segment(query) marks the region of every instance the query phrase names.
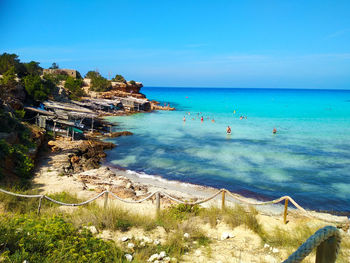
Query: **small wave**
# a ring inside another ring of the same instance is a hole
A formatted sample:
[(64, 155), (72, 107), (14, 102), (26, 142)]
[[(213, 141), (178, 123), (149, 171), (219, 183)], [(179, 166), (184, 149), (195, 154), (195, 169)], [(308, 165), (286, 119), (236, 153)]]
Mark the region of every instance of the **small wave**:
[(202, 189), (207, 188), (207, 189), (211, 189), (212, 187), (198, 185), (186, 182), (183, 182), (175, 180), (169, 180), (157, 175), (153, 175), (147, 174), (143, 172), (138, 172), (130, 170), (125, 170), (125, 172), (129, 175), (134, 176), (141, 179), (148, 179), (171, 185), (175, 185), (185, 187), (194, 187)]

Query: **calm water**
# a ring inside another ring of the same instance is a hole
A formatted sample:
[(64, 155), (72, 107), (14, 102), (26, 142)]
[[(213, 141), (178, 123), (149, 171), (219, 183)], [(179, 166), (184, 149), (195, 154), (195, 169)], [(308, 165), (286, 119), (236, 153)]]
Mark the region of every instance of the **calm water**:
[[(109, 153), (107, 161), (116, 165), (150, 175), (156, 175), (171, 180), (175, 180), (228, 189), (249, 196), (254, 196), (263, 199), (270, 199), (289, 194), (298, 202), (308, 208), (341, 211), (350, 211), (350, 91), (310, 90), (242, 89), (143, 88), (142, 92), (146, 94), (148, 98), (174, 105), (177, 110), (173, 112), (162, 111), (123, 117), (112, 117), (108, 119), (118, 123), (116, 130), (128, 130), (133, 132), (134, 136), (120, 137), (113, 140), (118, 146)], [(232, 135), (226, 135), (226, 125), (232, 126)], [(279, 131), (276, 135), (271, 134), (274, 127)], [(247, 116), (247, 119), (239, 120), (241, 115)], [(200, 121), (200, 116), (204, 116), (204, 122)], [(185, 115), (186, 122), (182, 121)]]

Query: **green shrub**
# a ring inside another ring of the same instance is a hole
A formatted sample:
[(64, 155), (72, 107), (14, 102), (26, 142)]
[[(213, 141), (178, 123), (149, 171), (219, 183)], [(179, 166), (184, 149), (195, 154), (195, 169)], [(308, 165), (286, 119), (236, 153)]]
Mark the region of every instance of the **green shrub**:
[(30, 96), (35, 100), (38, 101), (42, 101), (46, 100), (51, 93), (55, 86), (55, 84), (52, 80), (47, 78), (41, 79), (40, 76), (36, 75), (29, 75), (24, 78), (24, 81), (25, 89)]
[(70, 99), (75, 100), (79, 100), (80, 98), (80, 97), (84, 96), (85, 93), (83, 89), (82, 90), (83, 80), (81, 79), (76, 79), (72, 77), (68, 76), (65, 83), (64, 87), (70, 91), (70, 96), (69, 94)]
[(118, 74), (111, 80), (117, 82), (121, 82), (126, 83), (126, 82), (125, 78), (121, 75)]
[(83, 229), (80, 231), (71, 224), (64, 221), (63, 218), (55, 216), (42, 218), (33, 217), (27, 216), (14, 216), (16, 217), (2, 216), (0, 219), (0, 248), (3, 252), (2, 257), (4, 262), (22, 262), (25, 260), (29, 262), (125, 262), (123, 252), (113, 244), (94, 237), (89, 230)]
[(175, 205), (168, 208), (167, 212), (168, 214), (176, 219), (178, 219), (182, 220), (187, 219), (190, 217), (197, 216), (199, 213), (201, 208), (197, 205), (191, 206), (193, 205), (181, 204), (177, 204), (179, 205)]

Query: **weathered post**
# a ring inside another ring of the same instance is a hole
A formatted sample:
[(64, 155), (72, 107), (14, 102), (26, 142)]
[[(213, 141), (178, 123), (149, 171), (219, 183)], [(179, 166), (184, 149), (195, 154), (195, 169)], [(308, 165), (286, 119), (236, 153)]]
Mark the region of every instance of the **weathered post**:
[(288, 204), (289, 199), (287, 198), (285, 199), (284, 214), (284, 224), (288, 223), (287, 222), (287, 218)]
[(44, 196), (41, 196), (39, 200), (39, 203), (37, 213), (38, 217), (40, 214), (41, 207), (42, 203), (42, 200)]
[(160, 210), (160, 194), (158, 191), (156, 194), (156, 208), (157, 216), (159, 214)]
[(222, 202), (221, 207), (223, 211), (225, 208), (225, 198), (226, 190), (222, 190)]
[(106, 210), (108, 203), (108, 191), (106, 191), (104, 195), (104, 207)]
[(333, 236), (331, 236), (331, 237), (324, 241), (317, 247), (316, 254), (316, 258), (315, 263), (333, 263), (336, 261), (337, 255), (337, 237)]

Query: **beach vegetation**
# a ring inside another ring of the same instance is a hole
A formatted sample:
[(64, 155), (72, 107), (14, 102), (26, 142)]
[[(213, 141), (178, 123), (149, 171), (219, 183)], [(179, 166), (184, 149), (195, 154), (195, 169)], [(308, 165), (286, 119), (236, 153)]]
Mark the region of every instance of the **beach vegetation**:
[(64, 87), (70, 92), (69, 97), (70, 99), (75, 100), (80, 100), (81, 97), (85, 95), (85, 93), (83, 89), (82, 88), (83, 84), (83, 80), (78, 78), (76, 79), (72, 77), (68, 76), (65, 83)]
[(129, 83), (132, 85), (136, 85), (136, 82), (134, 80), (130, 80)]
[[(54, 255), (59, 258), (58, 262), (73, 260), (77, 262), (84, 262), (86, 254), (92, 257), (99, 255), (99, 262), (105, 262), (112, 259), (121, 261), (125, 260), (124, 253), (132, 253), (134, 262), (146, 262), (152, 254), (165, 251), (168, 256), (180, 259), (184, 254), (199, 248), (207, 247), (210, 253), (210, 245), (213, 241), (205, 233), (201, 226), (209, 222), (215, 229), (218, 222), (224, 222), (231, 227), (245, 226), (261, 238), (262, 245), (266, 243), (273, 247), (283, 249), (288, 256), (296, 249), (320, 227), (316, 225), (298, 224), (293, 229), (280, 227), (275, 227), (266, 232), (256, 218), (258, 213), (254, 208), (237, 205), (233, 207), (227, 207), (223, 210), (215, 207), (207, 208), (200, 208), (195, 206), (177, 205), (162, 209), (157, 216), (145, 215), (141, 216), (124, 208), (110, 204), (106, 209), (102, 208), (96, 203), (92, 203), (86, 206), (74, 208), (73, 213), (69, 213), (62, 209), (56, 209), (61, 206), (43, 199), (41, 210), (41, 219), (36, 214), (38, 203), (38, 198), (21, 198), (7, 195), (0, 193), (0, 202), (4, 215), (0, 217), (0, 233), (10, 233), (8, 243), (1, 241), (4, 258), (9, 261), (17, 259), (29, 261), (28, 255), (33, 251), (34, 247), (38, 250), (31, 260), (42, 259), (41, 257), (45, 252), (49, 255), (48, 260)], [(132, 249), (128, 248), (126, 243), (121, 243), (121, 249), (112, 243), (103, 241), (93, 236), (87, 228), (89, 226), (95, 226), (98, 231), (106, 230), (127, 232), (135, 228), (141, 228), (147, 233), (153, 233), (159, 227), (163, 227), (166, 233), (161, 243), (148, 243), (142, 242), (142, 238), (132, 237), (130, 241), (136, 246)], [(54, 199), (66, 203), (78, 203), (82, 201), (76, 196), (66, 192), (48, 195)], [(347, 262), (350, 251), (350, 238), (343, 238), (338, 258), (338, 262)], [(16, 188), (9, 191), (27, 194), (38, 194), (38, 191), (20, 191)], [(111, 249), (106, 256), (97, 253), (102, 249)], [(35, 234), (38, 238), (30, 247), (29, 243)], [(8, 226), (3, 226), (4, 219), (9, 222)], [(84, 253), (79, 253), (77, 249), (83, 247)], [(31, 233), (23, 237), (19, 238), (22, 233)], [(62, 240), (64, 235), (67, 236), (67, 240)], [(16, 252), (17, 247), (24, 248)], [(41, 243), (42, 249), (37, 248)], [(315, 255), (314, 251), (311, 256)]]
[(123, 262), (124, 254), (120, 248), (116, 247), (114, 243), (101, 240), (101, 239), (94, 237), (88, 229), (81, 229), (75, 228), (72, 224), (67, 222), (61, 216), (39, 217), (28, 215), (11, 215), (7, 214), (0, 217), (0, 248), (2, 252), (1, 258), (5, 262), (88, 262)]
[(205, 222), (210, 223), (211, 227), (215, 227), (219, 221), (223, 221), (229, 225), (234, 228), (241, 225), (245, 226), (260, 236), (264, 236), (264, 232), (262, 227), (259, 223), (256, 217), (258, 213), (256, 209), (251, 206), (246, 208), (246, 207), (237, 204), (233, 207), (226, 207), (225, 209), (221, 209), (217, 207), (213, 207), (206, 209), (201, 209), (200, 216)]
[(116, 74), (116, 75), (112, 80), (112, 81), (117, 82), (121, 82), (126, 83), (126, 81), (124, 77), (122, 75)]
[(91, 204), (85, 208), (83, 207), (70, 216), (70, 220), (73, 224), (77, 226), (82, 225), (94, 225), (97, 229), (102, 230), (106, 229), (113, 230), (128, 231), (132, 227), (141, 227), (147, 230), (155, 229), (156, 223), (152, 217), (146, 216), (141, 217), (137, 214), (129, 211), (120, 207), (116, 207), (112, 206), (105, 209), (101, 209), (97, 204)]

